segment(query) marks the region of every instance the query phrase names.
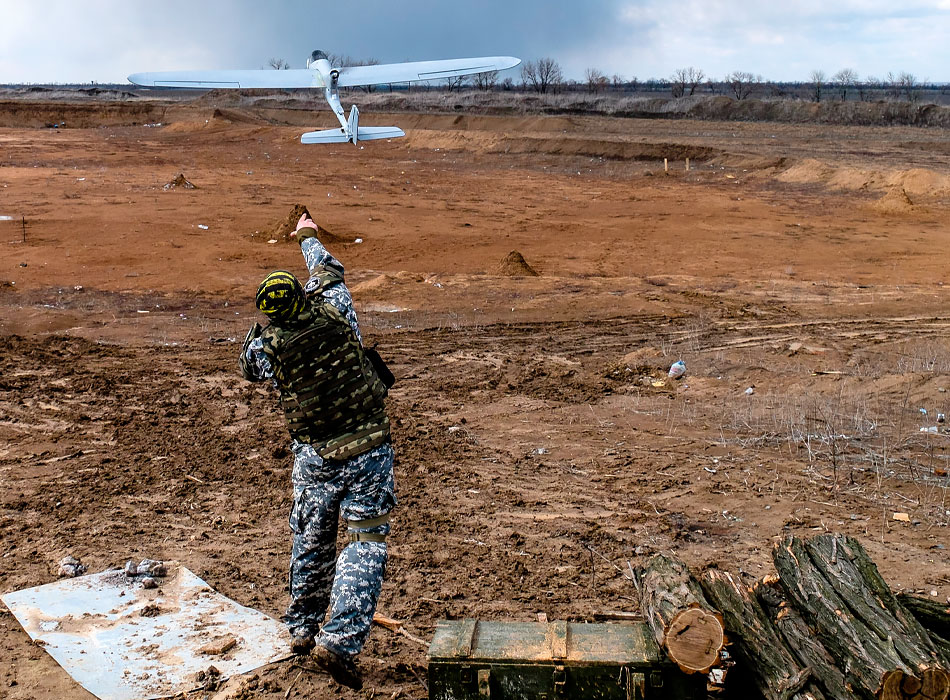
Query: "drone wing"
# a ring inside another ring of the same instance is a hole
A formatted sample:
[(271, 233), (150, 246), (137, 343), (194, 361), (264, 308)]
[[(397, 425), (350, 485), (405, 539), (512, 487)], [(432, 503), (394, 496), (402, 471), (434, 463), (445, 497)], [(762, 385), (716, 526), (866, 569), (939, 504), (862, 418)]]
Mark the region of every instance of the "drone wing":
[(442, 79), (483, 72), (503, 70), (517, 66), (521, 62), (518, 58), (506, 56), (471, 58), (346, 67), (340, 69), (339, 78), (339, 87), (347, 87)]
[(290, 70), (209, 70), (136, 73), (127, 77), (130, 82), (137, 85), (150, 87), (203, 88), (324, 88), (324, 79), (318, 71), (306, 69), (292, 69)]

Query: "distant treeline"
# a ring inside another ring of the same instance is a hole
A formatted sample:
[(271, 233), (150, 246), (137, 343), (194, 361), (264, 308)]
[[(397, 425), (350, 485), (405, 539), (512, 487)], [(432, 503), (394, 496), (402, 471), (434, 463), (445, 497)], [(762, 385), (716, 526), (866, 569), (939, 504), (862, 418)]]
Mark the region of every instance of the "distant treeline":
[[(692, 67), (677, 69), (670, 78), (651, 78), (646, 80), (614, 74), (609, 76), (594, 68), (586, 69), (584, 80), (566, 79), (560, 66), (553, 58), (544, 58), (522, 63), (518, 77), (503, 76), (497, 71), (437, 81), (377, 85), (350, 89), (359, 92), (460, 92), (470, 90), (489, 92), (528, 92), (542, 94), (574, 94), (658, 97), (728, 96), (738, 101), (749, 99), (789, 99), (819, 103), (829, 101), (845, 102), (849, 101), (864, 102), (893, 101), (913, 103), (950, 104), (950, 83), (923, 82), (909, 72), (889, 73), (881, 78), (870, 76), (863, 79), (853, 69), (843, 69), (828, 77), (823, 70), (813, 70), (808, 80), (791, 82), (771, 81), (751, 72), (735, 71), (720, 79), (709, 78), (701, 69)], [(53, 89), (138, 91), (137, 87), (126, 84), (87, 84), (44, 84), (0, 85), (0, 88), (15, 88), (38, 92)], [(339, 56), (339, 65), (370, 65), (379, 63), (376, 59), (359, 60)], [(290, 67), (283, 59), (270, 59), (268, 65), (278, 70)]]

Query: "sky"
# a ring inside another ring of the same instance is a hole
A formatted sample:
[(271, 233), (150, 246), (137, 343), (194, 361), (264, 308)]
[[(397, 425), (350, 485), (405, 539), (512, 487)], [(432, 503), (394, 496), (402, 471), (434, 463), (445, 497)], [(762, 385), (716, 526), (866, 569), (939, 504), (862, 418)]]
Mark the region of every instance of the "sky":
[[(124, 83), (133, 72), (196, 69), (266, 68), (270, 58), (282, 58), (293, 68), (302, 68), (313, 48), (332, 54), (390, 62), (512, 54), (524, 60), (553, 57), (567, 77), (582, 81), (588, 68), (627, 79), (669, 78), (677, 68), (695, 67), (716, 80), (733, 71), (749, 72), (773, 81), (805, 81), (817, 69), (829, 76), (846, 67), (855, 70), (861, 79), (908, 72), (921, 81), (950, 83), (950, 0), (568, 0), (371, 0), (324, 2), (309, 0), (42, 0), (0, 0), (0, 83)], [(518, 83), (519, 69), (507, 73)]]

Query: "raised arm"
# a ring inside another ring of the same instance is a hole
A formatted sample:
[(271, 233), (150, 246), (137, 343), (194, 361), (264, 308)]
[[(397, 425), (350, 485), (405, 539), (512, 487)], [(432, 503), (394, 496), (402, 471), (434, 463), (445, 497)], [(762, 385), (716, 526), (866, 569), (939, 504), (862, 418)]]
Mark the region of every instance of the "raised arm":
[(339, 272), (342, 278), (344, 271), (343, 265), (324, 247), (317, 237), (318, 227), (305, 212), (298, 222), (296, 230), (291, 236), (296, 238), (300, 243), (302, 252), (311, 276), (316, 274), (324, 267), (330, 268)]
[[(320, 286), (321, 276), (325, 269), (332, 269), (339, 273), (342, 281), (344, 273), (343, 265), (324, 247), (317, 237), (318, 227), (305, 213), (299, 220), (296, 231), (291, 235), (298, 239), (311, 276), (304, 288), (309, 295), (314, 289)], [(334, 305), (346, 318), (361, 344), (362, 338), (351, 295), (345, 283), (341, 282), (323, 287), (320, 293), (325, 300)]]

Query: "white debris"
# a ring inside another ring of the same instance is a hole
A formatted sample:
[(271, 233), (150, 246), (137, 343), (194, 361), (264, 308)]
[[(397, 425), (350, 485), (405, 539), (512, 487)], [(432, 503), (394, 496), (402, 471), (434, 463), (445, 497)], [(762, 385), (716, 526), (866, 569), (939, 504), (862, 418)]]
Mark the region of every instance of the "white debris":
[(208, 230), (209, 228), (209, 226), (201, 224), (199, 224), (198, 227), (199, 229), (204, 230)]
[(753, 395), (754, 393), (754, 387), (751, 386), (746, 389), (744, 393), (747, 395)]
[(68, 555), (59, 562), (58, 576), (63, 577), (75, 578), (85, 573), (86, 567), (81, 564), (79, 560), (70, 555)]

